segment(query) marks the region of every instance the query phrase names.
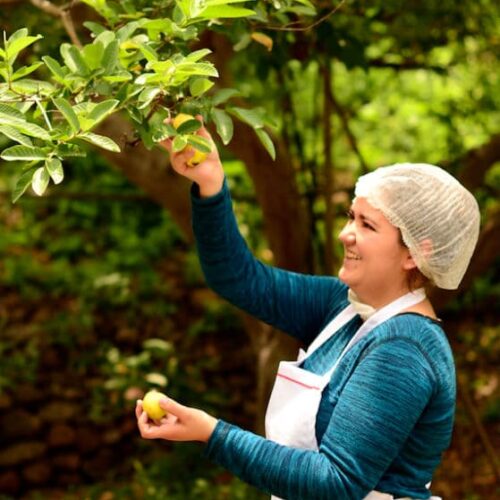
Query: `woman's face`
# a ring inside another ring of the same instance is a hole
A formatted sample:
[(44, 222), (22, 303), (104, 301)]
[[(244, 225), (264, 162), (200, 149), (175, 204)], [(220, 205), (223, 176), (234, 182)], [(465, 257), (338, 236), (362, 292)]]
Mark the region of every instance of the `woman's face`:
[(349, 220), (338, 237), (344, 246), (344, 259), (339, 272), (339, 278), (355, 292), (361, 300), (375, 307), (380, 307), (408, 291), (406, 277), (407, 271), (415, 266), (407, 248), (401, 245), (399, 230), (386, 219), (382, 212), (371, 206), (365, 198), (355, 198), (349, 212)]

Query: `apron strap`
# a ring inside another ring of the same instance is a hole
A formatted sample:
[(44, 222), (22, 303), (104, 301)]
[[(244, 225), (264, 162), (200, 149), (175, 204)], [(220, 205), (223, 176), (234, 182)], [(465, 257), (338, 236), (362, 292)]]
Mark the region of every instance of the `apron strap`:
[(346, 308), (345, 308), (328, 323), (326, 327), (322, 330), (309, 346), (306, 352), (307, 357), (310, 355), (325, 342), (334, 334), (350, 321), (357, 314), (353, 306), (349, 304)]
[(413, 292), (409, 292), (378, 310), (369, 318), (365, 321), (348, 343), (333, 366), (333, 367), (323, 376), (329, 380), (342, 359), (349, 350), (375, 328), (387, 320), (396, 315), (405, 309), (422, 301), (426, 298), (425, 290), (422, 288)]

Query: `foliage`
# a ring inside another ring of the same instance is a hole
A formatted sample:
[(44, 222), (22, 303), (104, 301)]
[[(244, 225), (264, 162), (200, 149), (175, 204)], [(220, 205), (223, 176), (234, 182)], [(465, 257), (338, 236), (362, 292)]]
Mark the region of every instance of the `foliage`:
[[(146, 6), (139, 2), (108, 3), (103, 0), (86, 0), (104, 19), (105, 25), (90, 21), (84, 23), (91, 33), (92, 41), (82, 46), (66, 43), (61, 44), (59, 60), (47, 54), (29, 65), (17, 65), (16, 61), (22, 50), (39, 41), (41, 35), (29, 36), (27, 27), (20, 29), (9, 36), (4, 32), (3, 48), (0, 52), (0, 75), (5, 83), (0, 84), (0, 132), (17, 144), (4, 150), (1, 155), (2, 160), (20, 162), (24, 165), (13, 195), (13, 201), (18, 200), (30, 185), (39, 196), (44, 193), (50, 181), (59, 184), (64, 178), (63, 161), (83, 155), (83, 144), (88, 143), (113, 152), (120, 152), (120, 146), (110, 138), (92, 131), (112, 113), (124, 112), (133, 123), (140, 138), (149, 149), (165, 137), (174, 137), (174, 147), (179, 151), (188, 144), (201, 151), (210, 152), (210, 143), (195, 133), (200, 124), (196, 122), (186, 123), (177, 131), (166, 120), (181, 109), (192, 114), (201, 113), (207, 121), (213, 120), (224, 145), (230, 141), (233, 133), (232, 116), (252, 126), (271, 156), (275, 155), (273, 144), (264, 128), (265, 120), (260, 111), (228, 105), (228, 101), (239, 93), (233, 89), (222, 89), (207, 96), (219, 72), (207, 58), (211, 51), (208, 47), (191, 50), (191, 46), (204, 30), (224, 19), (242, 18), (257, 15), (255, 11), (238, 5), (243, 0), (179, 0), (175, 2), (151, 2)], [(30, 78), (38, 70), (44, 79)]]

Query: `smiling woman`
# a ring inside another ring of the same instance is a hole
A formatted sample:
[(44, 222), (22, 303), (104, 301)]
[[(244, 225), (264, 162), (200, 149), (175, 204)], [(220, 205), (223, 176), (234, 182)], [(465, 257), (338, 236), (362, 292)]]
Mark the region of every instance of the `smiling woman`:
[(349, 213), (351, 219), (341, 232), (339, 237), (344, 246), (345, 254), (343, 264), (339, 272), (339, 277), (359, 298), (363, 302), (369, 304), (373, 307), (378, 308), (390, 302), (408, 291), (406, 275), (408, 271), (416, 267), (408, 249), (399, 244), (399, 230), (388, 221), (381, 211), (374, 208), (363, 198), (356, 198)]
[[(189, 167), (186, 153), (173, 153), (170, 141), (165, 142), (174, 169), (194, 182), (192, 190), (193, 224), (199, 255), (208, 284), (222, 296), (249, 313), (302, 341), (305, 351), (301, 349), (296, 361), (281, 361), (266, 414), (266, 438), (257, 435), (166, 398), (159, 403), (169, 416), (158, 422), (149, 420), (139, 400), (136, 410), (139, 429), (143, 438), (206, 442), (205, 456), (278, 499), (354, 499), (377, 500), (432, 498), (428, 484), (451, 438), (456, 396), (453, 356), (446, 336), (422, 287), (414, 291), (410, 283), (411, 273), (420, 273), (441, 288), (457, 287), (465, 271), (477, 239), (480, 215), (474, 198), (452, 176), (435, 166), (407, 164), (381, 168), (359, 179), (348, 222), (339, 236), (346, 252), (338, 277), (302, 275), (265, 265), (254, 258), (238, 230), (227, 185), (216, 147), (199, 166)], [(204, 127), (198, 133), (211, 140)]]

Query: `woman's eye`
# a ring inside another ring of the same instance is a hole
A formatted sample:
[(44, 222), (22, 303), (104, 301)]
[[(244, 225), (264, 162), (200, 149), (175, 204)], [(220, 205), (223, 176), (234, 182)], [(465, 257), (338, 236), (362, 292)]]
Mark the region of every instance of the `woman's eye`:
[(368, 223), (367, 222), (363, 222), (363, 227), (365, 227), (369, 229), (374, 231), (375, 230), (373, 226), (372, 226)]

